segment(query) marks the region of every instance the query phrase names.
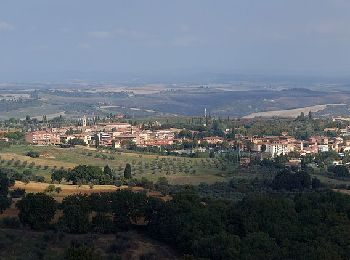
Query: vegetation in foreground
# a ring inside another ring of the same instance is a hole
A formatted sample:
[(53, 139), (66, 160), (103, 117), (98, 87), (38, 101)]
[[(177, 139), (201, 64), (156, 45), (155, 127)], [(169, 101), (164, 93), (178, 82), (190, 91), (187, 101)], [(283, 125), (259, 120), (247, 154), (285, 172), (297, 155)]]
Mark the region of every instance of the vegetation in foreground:
[[(65, 197), (61, 203), (56, 202), (51, 196), (43, 193), (27, 194), (16, 203), (20, 213), (18, 218), (6, 218), (1, 221), (1, 226), (14, 228), (14, 232), (21, 228), (49, 232), (55, 236), (62, 234), (69, 236), (76, 234), (93, 234), (92, 236), (102, 237), (106, 234), (118, 235), (118, 232), (133, 231), (167, 244), (175, 250), (181, 259), (346, 259), (350, 253), (350, 197), (326, 190), (316, 179), (312, 179), (307, 173), (280, 172), (270, 184), (261, 184), (270, 187), (257, 192), (255, 188), (245, 194), (244, 198), (236, 201), (200, 196), (193, 187), (185, 187), (172, 195), (172, 199), (167, 201), (147, 196), (142, 192), (121, 191), (87, 195), (78, 194)], [(77, 259), (116, 259), (128, 250), (112, 250), (107, 254), (85, 237), (82, 242), (69, 244), (55, 256), (56, 258)], [(52, 253), (55, 243), (41, 247), (28, 248), (28, 256), (33, 256), (33, 259), (47, 259), (46, 256)], [(11, 182), (7, 177), (2, 177), (2, 196), (8, 198), (7, 192)], [(157, 259), (156, 255), (141, 256), (140, 259)], [(111, 239), (113, 244), (121, 245), (123, 241)], [(168, 256), (163, 259), (173, 259), (175, 256)], [(59, 212), (59, 218), (54, 217)]]

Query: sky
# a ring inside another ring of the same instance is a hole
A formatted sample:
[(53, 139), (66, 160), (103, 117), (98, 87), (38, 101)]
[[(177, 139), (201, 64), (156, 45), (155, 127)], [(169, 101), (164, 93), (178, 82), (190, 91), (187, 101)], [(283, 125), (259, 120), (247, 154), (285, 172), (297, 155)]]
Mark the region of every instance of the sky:
[(169, 73), (178, 74), (191, 72), (234, 73), (340, 75), (350, 76), (350, 0), (126, 0), (0, 0), (0, 81), (9, 80), (56, 80), (69, 78), (112, 79), (122, 74), (133, 75), (148, 73), (159, 75)]

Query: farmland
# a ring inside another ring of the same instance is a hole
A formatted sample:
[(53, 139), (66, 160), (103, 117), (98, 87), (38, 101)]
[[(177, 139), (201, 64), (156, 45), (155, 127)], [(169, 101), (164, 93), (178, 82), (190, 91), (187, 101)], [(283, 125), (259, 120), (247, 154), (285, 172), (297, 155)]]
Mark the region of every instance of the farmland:
[[(28, 86), (19, 86), (15, 91), (12, 86), (4, 86), (0, 91), (0, 95), (9, 96), (32, 95), (20, 101), (0, 100), (0, 119), (19, 118), (25, 118), (27, 114), (33, 118), (41, 118), (44, 110), (48, 118), (63, 115), (67, 118), (80, 118), (84, 115), (94, 115), (105, 116), (111, 113), (121, 113), (126, 115), (130, 118), (139, 117), (145, 117), (150, 118), (174, 115), (181, 116), (197, 116), (203, 114), (204, 108), (208, 109), (212, 115), (226, 117), (239, 117), (272, 116), (293, 117), (301, 112), (312, 110), (320, 116), (340, 114), (346, 115), (350, 100), (348, 91), (341, 89), (330, 93), (319, 87), (306, 86), (309, 88), (293, 88), (287, 85), (275, 85), (268, 88), (261, 87), (267, 83), (262, 82), (256, 85), (224, 84), (211, 84), (207, 86), (185, 84), (176, 86), (165, 84), (153, 87), (147, 85), (123, 87), (115, 85), (102, 85), (86, 87), (80, 86), (73, 86), (68, 90), (64, 88), (57, 89), (56, 85), (49, 85), (35, 91), (27, 91)], [(336, 106), (326, 104), (337, 104)]]
[[(83, 147), (63, 148), (40, 146), (14, 145), (7, 148), (3, 148), (0, 153), (2, 165), (22, 169), (29, 168), (37, 174), (44, 177), (46, 181), (50, 181), (50, 174), (53, 169), (71, 169), (78, 165), (90, 165), (103, 167), (108, 164), (118, 175), (122, 175), (126, 163), (131, 163), (132, 169), (133, 177), (138, 178), (145, 177), (150, 180), (155, 181), (160, 177), (166, 177), (171, 184), (198, 184), (202, 182), (211, 183), (219, 181), (224, 181), (232, 177), (233, 173), (238, 178), (253, 177), (238, 173), (238, 167), (237, 163), (226, 161), (220, 158), (190, 158), (171, 156), (161, 156), (150, 154), (127, 153), (121, 152), (113, 152), (109, 150), (102, 150), (90, 149)], [(40, 158), (32, 158), (25, 155), (29, 151), (35, 151), (40, 153)]]

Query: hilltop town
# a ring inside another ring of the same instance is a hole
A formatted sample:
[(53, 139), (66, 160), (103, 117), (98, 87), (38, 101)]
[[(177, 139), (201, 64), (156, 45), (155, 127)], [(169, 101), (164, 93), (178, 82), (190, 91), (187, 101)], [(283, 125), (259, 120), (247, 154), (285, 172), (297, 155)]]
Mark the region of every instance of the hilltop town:
[[(62, 147), (70, 147), (76, 145), (91, 147), (118, 149), (134, 147), (143, 148), (162, 148), (169, 153), (190, 155), (195, 153), (218, 152), (249, 152), (253, 154), (262, 154), (267, 158), (274, 158), (283, 155), (293, 155), (293, 160), (310, 155), (332, 151), (337, 153), (341, 157), (350, 152), (350, 127), (346, 118), (333, 118), (329, 124), (336, 127), (326, 127), (302, 139), (292, 135), (287, 131), (283, 131), (278, 135), (269, 135), (243, 134), (232, 128), (220, 129), (215, 136), (209, 134), (204, 123), (202, 131), (184, 128), (164, 127), (157, 121), (133, 122), (126, 122), (120, 114), (118, 120), (110, 120), (106, 119), (98, 121), (85, 117), (72, 124), (67, 123), (60, 127), (48, 127), (46, 123), (39, 123), (25, 133), (25, 140), (28, 144), (37, 145), (50, 145)], [(220, 119), (211, 119), (213, 124)], [(341, 161), (334, 161), (334, 164), (341, 164)], [(10, 141), (5, 136), (2, 141)], [(203, 122), (209, 120), (203, 117)], [(234, 120), (227, 123), (232, 124)]]

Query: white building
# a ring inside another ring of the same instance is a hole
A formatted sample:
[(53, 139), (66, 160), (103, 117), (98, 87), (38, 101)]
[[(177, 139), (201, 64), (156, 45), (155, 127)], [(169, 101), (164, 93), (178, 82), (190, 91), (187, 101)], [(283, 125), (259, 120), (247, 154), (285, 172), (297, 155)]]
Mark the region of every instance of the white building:
[(266, 144), (266, 152), (270, 154), (271, 154), (272, 157), (276, 157), (276, 156), (288, 154), (291, 151), (289, 145), (286, 143), (268, 143), (270, 144)]
[(329, 147), (328, 144), (318, 144), (317, 147), (318, 147), (318, 151), (321, 152), (328, 152), (329, 151)]

